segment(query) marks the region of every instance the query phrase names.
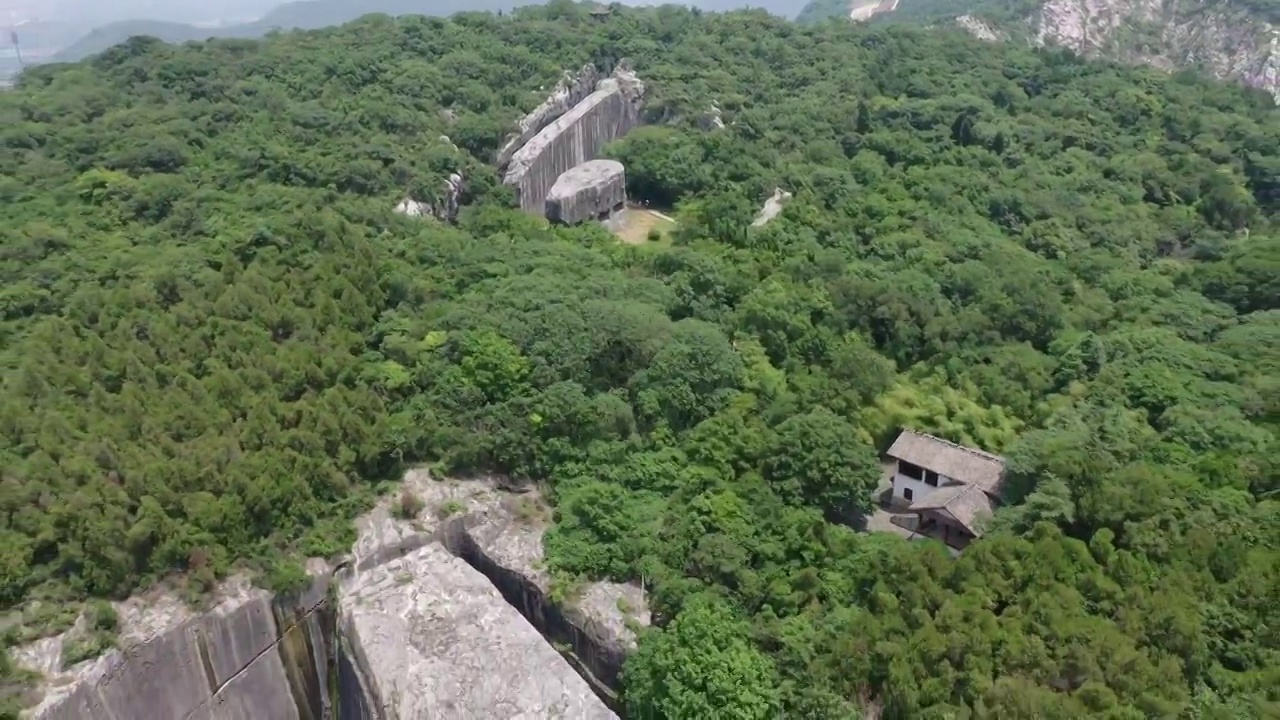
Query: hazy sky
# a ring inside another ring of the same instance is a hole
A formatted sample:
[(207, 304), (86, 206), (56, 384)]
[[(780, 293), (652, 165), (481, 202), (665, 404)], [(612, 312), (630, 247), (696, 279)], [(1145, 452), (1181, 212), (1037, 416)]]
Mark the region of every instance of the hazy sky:
[(150, 19), (180, 22), (198, 22), (229, 18), (257, 17), (278, 4), (280, 0), (171, 0), (0, 0), (0, 23), (13, 24), (33, 20), (60, 20), (78, 22), (100, 23), (128, 19)]
[[(145, 19), (192, 23), (235, 20), (256, 19), (287, 0), (0, 0), (0, 25), (13, 25), (33, 20), (58, 21), (97, 25), (120, 20)], [(690, 4), (713, 9), (747, 6), (765, 6), (776, 12), (783, 7), (782, 14), (794, 15), (804, 3), (803, 0), (685, 0)], [(642, 4), (658, 4), (664, 0), (647, 0)], [(362, 0), (351, 0), (356, 9), (362, 4)], [(424, 5), (429, 5), (431, 0), (424, 0)]]

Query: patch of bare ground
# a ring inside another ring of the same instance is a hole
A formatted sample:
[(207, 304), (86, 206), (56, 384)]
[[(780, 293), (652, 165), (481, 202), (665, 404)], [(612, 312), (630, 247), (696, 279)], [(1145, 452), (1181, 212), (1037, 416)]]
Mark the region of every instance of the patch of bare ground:
[(605, 223), (607, 227), (616, 234), (623, 243), (634, 245), (641, 245), (652, 242), (670, 243), (669, 233), (675, 226), (674, 220), (665, 214), (645, 208), (637, 207), (627, 207)]

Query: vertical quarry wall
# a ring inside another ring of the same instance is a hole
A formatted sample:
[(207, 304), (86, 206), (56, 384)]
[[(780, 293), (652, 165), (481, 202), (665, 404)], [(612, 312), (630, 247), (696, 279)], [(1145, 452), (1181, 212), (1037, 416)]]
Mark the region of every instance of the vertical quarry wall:
[(175, 598), (167, 595), (147, 603), (133, 599), (122, 608), (123, 650), (116, 650), (86, 664), (55, 676), (42, 702), (29, 715), (42, 720), (88, 720), (150, 717), (198, 720), (319, 720), (327, 715), (327, 671), (321, 609), (328, 583), (326, 575), (319, 575), (312, 589), (296, 598), (273, 598), (268, 592), (250, 587), (243, 578), (234, 578), (223, 588), (221, 602), (204, 615), (193, 615)]
[[(26, 716), (40, 720), (331, 720), (407, 720), (432, 717), (603, 720), (616, 717), (604, 700), (635, 640), (624, 619), (647, 625), (648, 615), (640, 588), (602, 583), (590, 586), (576, 608), (556, 608), (547, 597), (549, 582), (541, 568), (541, 537), (546, 524), (521, 520), (530, 498), (502, 493), (489, 481), (455, 482), (434, 480), (424, 471), (410, 471), (403, 488), (424, 501), (424, 510), (411, 523), (392, 516), (390, 497), (357, 522), (359, 536), (351, 554), (336, 570), (318, 559), (308, 564), (313, 584), (296, 597), (274, 597), (237, 576), (225, 583), (212, 610), (196, 615), (172, 594), (133, 599), (119, 605), (122, 649), (63, 670), (56, 639), (43, 640), (18, 652), (21, 664), (44, 669), (48, 676), (43, 701)], [(567, 660), (544, 636), (574, 647)], [(443, 520), (445, 507), (463, 510)]]
[(593, 92), (602, 76), (594, 65), (587, 64), (576, 73), (565, 72), (559, 82), (543, 103), (518, 121), (516, 131), (509, 135), (497, 154), (496, 164), (500, 167), (509, 163), (516, 152), (546, 126), (567, 112)]
[(639, 123), (644, 87), (631, 70), (627, 61), (622, 61), (611, 77), (601, 80), (593, 92), (531, 137), (525, 144), (512, 154), (502, 182), (514, 188), (521, 209), (542, 214), (546, 196), (558, 177), (575, 166), (598, 157), (604, 145), (624, 135)]

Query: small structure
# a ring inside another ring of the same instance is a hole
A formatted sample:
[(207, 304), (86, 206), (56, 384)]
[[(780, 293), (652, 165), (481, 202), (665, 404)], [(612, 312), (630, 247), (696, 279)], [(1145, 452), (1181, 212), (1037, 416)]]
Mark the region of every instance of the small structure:
[(597, 21), (603, 21), (612, 15), (612, 8), (600, 4), (596, 4), (589, 14)]
[(575, 224), (592, 219), (604, 220), (625, 207), (626, 198), (624, 166), (615, 160), (591, 160), (575, 166), (559, 176), (545, 198), (545, 214), (549, 220), (565, 224)]
[(933, 436), (904, 429), (885, 455), (896, 461), (893, 477), (892, 503), (920, 516), (915, 531), (935, 537), (960, 550), (982, 533), (977, 521), (982, 517), (991, 515), (999, 502), (999, 491), (1004, 471), (1004, 458), (977, 449), (965, 447)]

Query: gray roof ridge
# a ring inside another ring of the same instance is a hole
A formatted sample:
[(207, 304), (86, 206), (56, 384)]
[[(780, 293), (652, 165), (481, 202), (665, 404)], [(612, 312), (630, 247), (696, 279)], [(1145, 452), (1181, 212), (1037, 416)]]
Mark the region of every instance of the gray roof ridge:
[(978, 448), (973, 448), (927, 433), (922, 432), (909, 428), (903, 428), (902, 432), (907, 432), (919, 437), (935, 441), (950, 447), (979, 457), (985, 459), (997, 462), (1004, 463), (1005, 459), (1001, 456), (993, 454)]

